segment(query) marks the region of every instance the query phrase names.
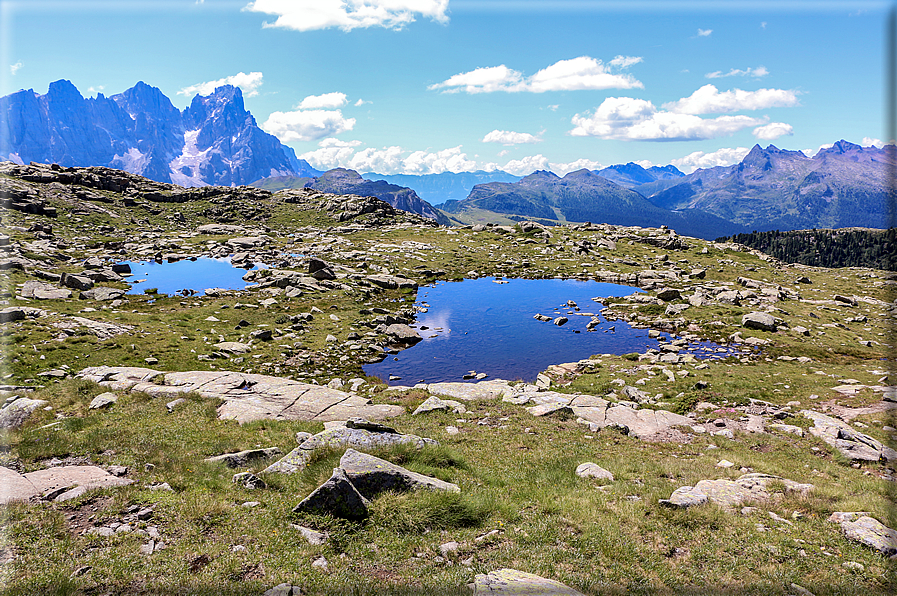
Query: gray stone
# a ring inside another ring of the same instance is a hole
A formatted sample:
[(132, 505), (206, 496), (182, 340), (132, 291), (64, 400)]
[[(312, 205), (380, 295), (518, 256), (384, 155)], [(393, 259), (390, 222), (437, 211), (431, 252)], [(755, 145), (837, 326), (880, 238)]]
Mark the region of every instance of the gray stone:
[(558, 317), (553, 320), (553, 324), (557, 326), (562, 326), (568, 322), (568, 318), (563, 316), (559, 316), (561, 317)]
[(326, 543), (328, 538), (326, 533), (318, 532), (310, 528), (295, 524), (291, 524), (293, 528), (299, 531), (302, 536), (309, 544), (316, 545), (322, 545)]
[(26, 298), (43, 300), (48, 299), (66, 299), (71, 298), (72, 294), (71, 290), (64, 288), (59, 288), (53, 285), (43, 283), (38, 281), (31, 280), (25, 282), (20, 293), (22, 297)]
[(368, 516), (368, 500), (362, 496), (347, 476), (346, 472), (341, 468), (334, 468), (331, 478), (316, 489), (292, 510), (296, 513), (327, 514), (346, 519), (362, 519)]
[(105, 392), (95, 397), (91, 402), (88, 409), (102, 409), (111, 406), (117, 402), (118, 397), (116, 394), (109, 392)]
[(79, 298), (100, 301), (109, 301), (118, 299), (125, 295), (125, 290), (109, 287), (104, 287), (97, 287), (81, 292)]
[(364, 429), (334, 426), (303, 440), (301, 444), (281, 459), (265, 469), (261, 473), (292, 473), (303, 470), (315, 451), (321, 449), (337, 449), (343, 447), (355, 447), (359, 449), (369, 449), (391, 445), (404, 444), (411, 445), (419, 449), (426, 445), (437, 445), (436, 440), (392, 432), (376, 432)]
[(220, 342), (212, 346), (216, 349), (227, 353), (238, 354), (248, 353), (253, 348), (248, 344), (237, 342)]
[(615, 481), (612, 473), (592, 462), (585, 462), (576, 467), (575, 472), (577, 476), (584, 478), (595, 478), (601, 480)]
[(775, 476), (761, 473), (749, 473), (741, 476), (734, 481), (726, 479), (710, 480), (702, 480), (692, 487), (688, 486), (679, 488), (674, 491), (669, 499), (660, 500), (661, 504), (678, 507), (686, 507), (703, 504), (710, 501), (724, 507), (731, 508), (749, 500), (756, 500), (760, 501), (769, 499), (771, 495), (767, 487), (772, 481), (783, 482), (786, 492), (795, 492), (806, 493), (815, 488), (810, 484), (802, 484)]
[(218, 417), (222, 419), (234, 419), (241, 423), (262, 419), (334, 421), (356, 416), (377, 420), (397, 416), (405, 412), (401, 406), (373, 403), (369, 399), (341, 391), (273, 376), (223, 371), (197, 371), (164, 373), (149, 368), (100, 366), (83, 369), (77, 377), (97, 382), (113, 390), (126, 391), (141, 391), (156, 397), (174, 398), (194, 391), (204, 398), (222, 400), (222, 404), (218, 409)]
[(270, 448), (246, 450), (238, 452), (226, 454), (210, 457), (205, 459), (206, 462), (215, 463), (223, 463), (228, 467), (233, 468), (246, 467), (260, 460), (269, 459), (282, 453), (279, 448), (275, 447)]
[(443, 410), (441, 411), (451, 410), (457, 414), (462, 414), (466, 412), (466, 408), (459, 402), (452, 400), (443, 400), (435, 396), (431, 396), (419, 406), (411, 415), (416, 415), (437, 410)]
[(844, 456), (854, 460), (877, 462), (881, 460), (892, 461), (897, 460), (897, 452), (870, 436), (859, 432), (847, 423), (822, 413), (810, 410), (803, 410), (799, 413), (814, 422), (814, 426), (809, 429), (810, 434), (818, 437), (837, 450)]
[(559, 582), (536, 575), (508, 568), (489, 572), (488, 574), (476, 574), (473, 586), (474, 594), (478, 596), (496, 595), (519, 596), (585, 596), (581, 593)]
[(839, 523), (848, 539), (861, 543), (885, 556), (897, 555), (897, 531), (886, 526), (877, 520), (867, 516), (862, 516), (854, 521), (845, 520)]
[(418, 332), (407, 325), (395, 323), (388, 326), (385, 332), (392, 340), (402, 344), (415, 344), (422, 340), (422, 338)]
[(385, 490), (403, 491), (424, 489), (460, 492), (460, 488), (454, 484), (413, 472), (382, 459), (349, 448), (340, 460), (340, 468), (344, 470), (347, 476), (362, 495), (368, 499)]
[(302, 592), (301, 588), (298, 586), (294, 586), (288, 583), (282, 583), (267, 590), (263, 594), (263, 596), (301, 596)]
[(776, 332), (776, 324), (775, 317), (767, 313), (757, 312), (754, 312), (743, 315), (742, 320), (742, 327), (772, 332)]
[(18, 428), (37, 410), (46, 406), (48, 402), (44, 400), (35, 400), (28, 398), (20, 397), (3, 408), (0, 412), (0, 429), (14, 429)]
[(233, 484), (239, 484), (248, 489), (263, 489), (268, 488), (266, 484), (260, 477), (248, 472), (242, 472), (233, 475), (232, 480)]
[(75, 274), (61, 273), (60, 285), (65, 287), (82, 291), (89, 290), (94, 286), (94, 282), (88, 277), (84, 275), (77, 275)]
[(681, 298), (681, 295), (679, 290), (672, 288), (663, 288), (657, 291), (657, 298), (667, 302)]

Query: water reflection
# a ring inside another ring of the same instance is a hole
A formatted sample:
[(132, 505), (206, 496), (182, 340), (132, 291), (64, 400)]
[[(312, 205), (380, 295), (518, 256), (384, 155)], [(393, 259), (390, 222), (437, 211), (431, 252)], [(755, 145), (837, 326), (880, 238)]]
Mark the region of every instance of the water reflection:
[[(391, 376), (401, 377), (390, 384), (412, 384), (421, 382), (459, 381), (470, 371), (485, 373), (491, 378), (531, 381), (551, 364), (574, 361), (603, 353), (623, 354), (661, 348), (661, 342), (650, 337), (648, 329), (637, 329), (622, 321), (608, 321), (599, 314), (604, 305), (592, 301), (593, 297), (625, 296), (642, 290), (628, 286), (590, 281), (548, 279), (544, 280), (510, 280), (505, 284), (494, 283), (492, 277), (460, 282), (443, 282), (419, 289), (416, 308), (427, 311), (419, 315), (415, 326), (424, 339), (416, 345), (379, 363), (364, 366), (365, 372), (387, 381)], [(731, 355), (733, 350), (704, 341), (691, 352), (698, 358), (717, 358)], [(533, 319), (537, 313), (556, 319), (561, 316), (569, 320), (561, 326)], [(661, 333), (660, 338), (669, 339), (669, 334)]]

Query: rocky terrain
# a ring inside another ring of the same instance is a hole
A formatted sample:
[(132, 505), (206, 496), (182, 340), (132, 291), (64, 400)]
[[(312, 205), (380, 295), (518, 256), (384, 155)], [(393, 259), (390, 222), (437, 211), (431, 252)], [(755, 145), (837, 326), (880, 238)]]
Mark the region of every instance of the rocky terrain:
[[(867, 268), (830, 269), (783, 263), (743, 245), (691, 238), (667, 227), (578, 224), (550, 227), (534, 222), (449, 228), (371, 197), (332, 194), (309, 188), (272, 191), (247, 187), (182, 188), (115, 169), (0, 164), (0, 276), (3, 280), (0, 495), (4, 508), (0, 577), (8, 594), (493, 594), (893, 594), (897, 535), (893, 511), (897, 394), (889, 359), (894, 351), (895, 275)], [(424, 308), (415, 298), (423, 285), (472, 277), (590, 279), (634, 286), (628, 297), (595, 297), (595, 306), (568, 304), (558, 318), (532, 313), (544, 326), (599, 310), (606, 321), (644, 328), (661, 343), (643, 353), (603, 354), (550, 366), (532, 382), (490, 378), (389, 386), (361, 368), (423, 342), (415, 321)], [(166, 295), (140, 281), (141, 262), (170, 263), (221, 257), (246, 268), (244, 289), (200, 288), (188, 277), (180, 291)], [(709, 340), (733, 355), (711, 361), (693, 347)]]

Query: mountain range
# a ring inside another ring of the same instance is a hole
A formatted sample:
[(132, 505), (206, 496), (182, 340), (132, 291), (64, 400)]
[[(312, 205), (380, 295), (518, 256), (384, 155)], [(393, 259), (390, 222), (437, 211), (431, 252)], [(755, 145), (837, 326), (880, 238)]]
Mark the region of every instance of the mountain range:
[(447, 201), (455, 200), (459, 201), (466, 198), (475, 185), (492, 182), (517, 182), (521, 177), (499, 170), (489, 172), (485, 171), (465, 172), (444, 172), (436, 174), (413, 175), (407, 174), (398, 174), (386, 175), (374, 173), (362, 173), (363, 177), (370, 180), (381, 180), (400, 186), (413, 188), (420, 197), (439, 208)]
[(654, 205), (638, 193), (613, 182), (593, 171), (582, 169), (560, 177), (550, 171), (537, 171), (515, 183), (494, 182), (475, 186), (465, 200), (446, 205), (445, 210), (453, 214), (478, 213), (487, 212), (538, 219), (574, 222), (591, 222), (650, 227), (668, 226), (683, 234), (708, 238), (737, 233), (744, 228), (698, 209), (676, 212)]
[(764, 149), (756, 144), (739, 164), (697, 170), (672, 182), (654, 183), (633, 188), (658, 207), (679, 211), (702, 210), (754, 231), (855, 227), (886, 228), (893, 225), (892, 212), (895, 197), (891, 181), (897, 163), (895, 145), (888, 145), (882, 148), (864, 147), (841, 140), (809, 157), (799, 151), (783, 150), (771, 145)]
[(450, 225), (449, 221), (442, 212), (435, 208), (428, 202), (421, 199), (413, 189), (396, 185), (380, 180), (366, 180), (354, 170), (342, 168), (335, 168), (319, 175), (302, 177), (286, 176), (273, 177), (255, 182), (251, 185), (272, 191), (290, 188), (309, 188), (325, 192), (343, 195), (350, 194), (375, 197), (399, 209), (419, 214), (435, 220), (443, 225)]
[(108, 97), (100, 93), (94, 98), (84, 98), (70, 81), (61, 80), (51, 83), (45, 96), (26, 89), (0, 98), (3, 127), (0, 131), (0, 158), (20, 163), (38, 162), (55, 163), (65, 166), (103, 166), (120, 169), (158, 181), (187, 186), (223, 185), (228, 186), (243, 185), (265, 177), (283, 175), (320, 175), (306, 161), (298, 159), (293, 150), (259, 128), (253, 116), (245, 109), (241, 89), (228, 85), (220, 86), (208, 96), (196, 95), (186, 109), (179, 111), (159, 89), (140, 82), (122, 93)]

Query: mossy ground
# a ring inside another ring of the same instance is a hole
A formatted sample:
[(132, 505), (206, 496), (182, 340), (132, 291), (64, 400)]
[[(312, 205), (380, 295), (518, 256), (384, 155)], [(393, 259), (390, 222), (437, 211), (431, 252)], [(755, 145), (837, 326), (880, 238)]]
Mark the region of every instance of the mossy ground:
[[(218, 298), (137, 295), (117, 310), (77, 299), (29, 302), (55, 314), (6, 325), (1, 339), (6, 384), (44, 385), (32, 396), (48, 400), (53, 410), (39, 412), (22, 429), (5, 434), (6, 459), (26, 471), (42, 468), (48, 458), (85, 458), (99, 465), (128, 465), (132, 486), (95, 492), (66, 503), (13, 504), (4, 509), (4, 543), (15, 559), (0, 569), (7, 594), (258, 594), (282, 581), (302, 586), (306, 593), (407, 594), (464, 593), (475, 575), (507, 566), (556, 579), (589, 594), (789, 594), (793, 582), (819, 594), (893, 594), (893, 563), (844, 537), (826, 518), (832, 511), (867, 511), (892, 526), (893, 483), (880, 478), (894, 471), (879, 463), (853, 467), (818, 438), (777, 433), (724, 437), (695, 435), (689, 444), (647, 443), (609, 430), (593, 433), (569, 417), (534, 418), (520, 407), (500, 402), (469, 402), (467, 414), (403, 415), (390, 423), (401, 431), (437, 439), (439, 448), (383, 450), (376, 454), (416, 471), (459, 484), (462, 494), (383, 494), (374, 500), (369, 520), (357, 523), (290, 513), (293, 507), (332, 472), (341, 452), (322, 453), (302, 474), (266, 477), (268, 489), (251, 491), (230, 483), (233, 470), (201, 461), (210, 455), (257, 447), (294, 448), (296, 431), (321, 431), (320, 423), (273, 421), (240, 424), (215, 419), (216, 403), (194, 395), (169, 414), (162, 399), (124, 393), (109, 411), (87, 410), (90, 399), (105, 389), (84, 381), (45, 379), (37, 373), (65, 366), (72, 372), (94, 365), (144, 366), (150, 356), (159, 370), (242, 370), (321, 381), (363, 375), (360, 361), (326, 345), (325, 336), (363, 332), (361, 309), (410, 306), (415, 295), (390, 290), (368, 296), (339, 290), (284, 299), (269, 307), (235, 308), (267, 297), (256, 291)], [(798, 270), (692, 239), (688, 250), (666, 251), (637, 242), (578, 256), (569, 245), (588, 234), (567, 228), (553, 229), (551, 240), (484, 231), (408, 228), (338, 233), (325, 213), (296, 211), (273, 200), (250, 207), (265, 214), (273, 249), (306, 252), (355, 269), (360, 263), (325, 250), (326, 243), (288, 237), (297, 230), (317, 225), (328, 236), (344, 238), (339, 250), (365, 250), (367, 271), (382, 267), (414, 277), (415, 267), (443, 271), (442, 279), (461, 279), (469, 273), (527, 277), (584, 276), (603, 269), (626, 273), (667, 265), (657, 257), (664, 255), (683, 269), (707, 269), (706, 284), (735, 281), (740, 275), (787, 286), (809, 299), (831, 299), (835, 293), (890, 300), (882, 273), (866, 269)], [(687, 373), (672, 380), (637, 369), (640, 362), (606, 355), (599, 366), (559, 390), (603, 395), (621, 378), (652, 395), (660, 393), (682, 414), (701, 401), (732, 407), (756, 398), (780, 405), (800, 401), (786, 424), (809, 425), (795, 412), (824, 403), (858, 407), (882, 401), (871, 389), (849, 398), (831, 390), (844, 378), (875, 386), (889, 363), (890, 321), (882, 305), (861, 302), (855, 307), (792, 301), (777, 302), (773, 315), (811, 330), (809, 338), (788, 330), (772, 334), (740, 328), (745, 307), (717, 304), (687, 309), (682, 315), (708, 338), (723, 340), (733, 333), (773, 340), (755, 360), (671, 366)], [(187, 253), (227, 239), (214, 236), (178, 237), (210, 219), (201, 215), (208, 204), (151, 205), (122, 218), (95, 211), (61, 211), (53, 230), (86, 257), (105, 251), (85, 247), (158, 228), (160, 239)], [(675, 489), (705, 478), (737, 478), (742, 467), (816, 485), (808, 497), (784, 494), (749, 515), (726, 512), (714, 505), (675, 511), (657, 504)], [(105, 538), (80, 534), (85, 525), (117, 519), (133, 504), (151, 505), (166, 548), (149, 556), (137, 554), (141, 541), (133, 534)], [(72, 314), (135, 327), (133, 331), (102, 342), (82, 328), (60, 342), (54, 325)], [(236, 342), (264, 324), (276, 332), (274, 341), (256, 343), (241, 363), (233, 359), (197, 360), (222, 339)], [(405, 393), (375, 391), (373, 401), (415, 408), (429, 395), (417, 390)], [(32, 241), (25, 229), (40, 217), (7, 211), (3, 218), (15, 242)], [(612, 471), (616, 480), (604, 485), (574, 476), (573, 469), (586, 460)], [(886, 412), (857, 417), (875, 439), (893, 441)], [(315, 306), (324, 312), (287, 340), (283, 316), (308, 312)], [(290, 524), (301, 523), (330, 533), (328, 544), (308, 545)], [(2, 272), (12, 305), (16, 285), (30, 278), (20, 271)], [(298, 368), (285, 361), (303, 349), (319, 357)], [(439, 561), (440, 545), (453, 540), (462, 546), (448, 561)], [(652, 324), (663, 313), (634, 308), (642, 324)], [(169, 482), (174, 493), (146, 490), (152, 482)], [(322, 554), (329, 561), (326, 572), (311, 565)], [(777, 359), (781, 356), (813, 358), (809, 364)], [(75, 264), (60, 263), (52, 270), (77, 272)], [(845, 560), (863, 564), (863, 572), (842, 567)], [(793, 521), (793, 526), (772, 520), (769, 511)], [(728, 470), (715, 467), (722, 458), (737, 464)], [(795, 285), (798, 275), (809, 275), (814, 283)], [(844, 323), (859, 314), (867, 321)], [(251, 326), (234, 329), (242, 318)]]

